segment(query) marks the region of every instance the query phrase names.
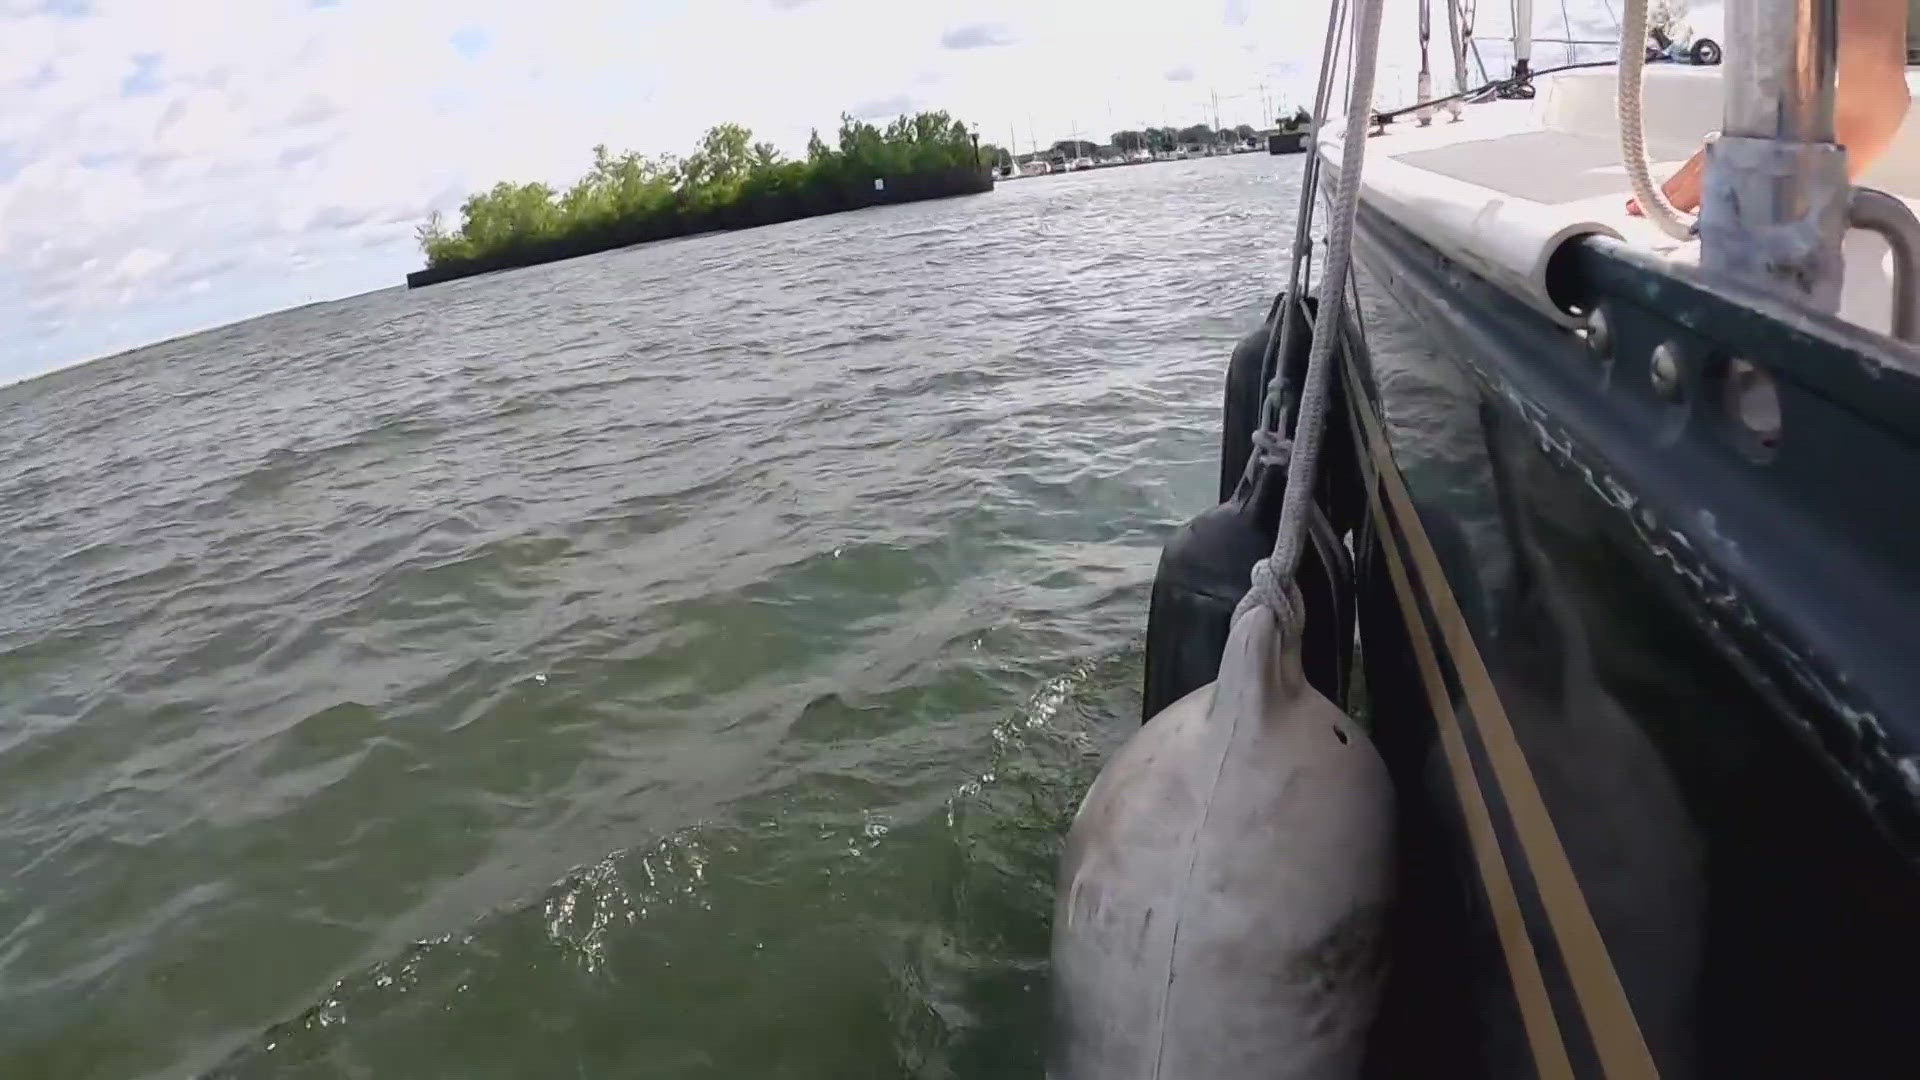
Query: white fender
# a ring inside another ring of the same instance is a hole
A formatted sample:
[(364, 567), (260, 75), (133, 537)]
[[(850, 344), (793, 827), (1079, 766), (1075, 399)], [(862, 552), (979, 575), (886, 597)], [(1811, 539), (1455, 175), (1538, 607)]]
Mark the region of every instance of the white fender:
[(1296, 649), (1283, 649), (1275, 616), (1257, 607), (1236, 617), (1217, 681), (1165, 708), (1116, 754), (1087, 793), (1068, 836), (1058, 884), (1052, 954), (1054, 1028), (1048, 1075), (1056, 1080), (1216, 1080), (1356, 1077), (1384, 971), (1383, 938), (1391, 885), (1392, 798), (1388, 774), (1364, 732), (1306, 682)]

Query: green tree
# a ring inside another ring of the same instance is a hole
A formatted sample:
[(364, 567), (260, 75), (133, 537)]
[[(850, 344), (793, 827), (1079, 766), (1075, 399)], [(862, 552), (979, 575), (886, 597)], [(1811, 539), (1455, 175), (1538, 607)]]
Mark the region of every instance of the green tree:
[(1148, 148), (1148, 133), (1134, 130), (1124, 130), (1113, 133), (1110, 137), (1110, 144), (1120, 151), (1129, 153)]
[(1250, 125), (1243, 123), (1236, 126), (1233, 130), (1236, 137), (1242, 141), (1252, 140), (1256, 134), (1256, 130)]
[(554, 192), (544, 184), (536, 183), (518, 185), (502, 182), (487, 192), (470, 196), (462, 205), (461, 235), (471, 247), (481, 250), (510, 248), (546, 238), (555, 234), (560, 218), (558, 207), (553, 202)]
[(841, 155), (849, 159), (870, 158), (877, 155), (884, 142), (881, 131), (871, 124), (843, 113), (838, 136), (838, 148)]
[(1214, 132), (1212, 128), (1203, 123), (1179, 129), (1177, 136), (1179, 142), (1183, 144), (1205, 145), (1214, 141)]
[(445, 241), (448, 236), (445, 227), (443, 216), (439, 209), (431, 211), (426, 221), (415, 228), (415, 237), (424, 250), (436, 243)]
[(749, 173), (754, 163), (751, 131), (737, 124), (725, 123), (710, 129), (703, 136), (698, 149), (680, 163), (682, 193), (697, 203), (723, 202)]

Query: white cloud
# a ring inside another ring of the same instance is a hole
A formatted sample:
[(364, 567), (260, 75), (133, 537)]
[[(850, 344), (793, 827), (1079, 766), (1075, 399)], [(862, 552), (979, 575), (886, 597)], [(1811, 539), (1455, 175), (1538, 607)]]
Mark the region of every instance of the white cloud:
[[(1073, 130), (1098, 138), (1117, 128), (1210, 119), (1214, 93), (1226, 122), (1258, 122), (1261, 98), (1307, 98), (1325, 12), (1315, 4), (1192, 5), (1171, 0), (962, 0), (937, 6), (884, 0), (411, 0), (0, 0), (0, 383), (105, 351), (320, 297), (392, 285), (418, 262), (410, 227), (432, 209), (455, 210), (463, 193), (504, 178), (572, 180), (595, 142), (655, 152), (685, 149), (711, 123), (735, 119), (795, 153), (812, 127), (832, 128), (841, 112), (936, 106), (978, 124), (985, 139), (1051, 142)], [(1191, 73), (1184, 83), (1157, 77), (1179, 67)]]
[(954, 27), (941, 36), (941, 45), (945, 48), (959, 50), (979, 48), (989, 48), (1010, 45), (1015, 41), (1015, 36), (1011, 29), (1003, 25), (991, 23), (971, 23)]
[(107, 282), (124, 286), (138, 283), (169, 263), (172, 259), (171, 254), (151, 248), (139, 247), (127, 251), (107, 274)]

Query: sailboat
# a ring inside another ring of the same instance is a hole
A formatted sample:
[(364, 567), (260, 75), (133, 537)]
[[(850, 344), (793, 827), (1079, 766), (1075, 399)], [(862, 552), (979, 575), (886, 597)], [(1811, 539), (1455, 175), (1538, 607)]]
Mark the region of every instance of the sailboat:
[(1017, 156), (1017, 135), (1010, 124), (1009, 133), (1009, 142), (1006, 149), (1007, 157), (1007, 164), (998, 171), (1001, 180), (1009, 180), (1018, 178), (1023, 175)]
[[(1920, 969), (1920, 484), (1920, 117), (1910, 113), (1884, 158), (1853, 185), (1834, 134), (1835, 0), (1728, 0), (1722, 65), (1645, 64), (1647, 0), (1627, 0), (1618, 62), (1535, 69), (1530, 0), (1516, 0), (1512, 73), (1420, 107), (1461, 105), (1457, 118), (1373, 107), (1380, 0), (1335, 0), (1288, 288), (1228, 367), (1219, 506), (1180, 528), (1163, 553), (1147, 628), (1147, 722), (1096, 780), (1066, 842), (1054, 924), (1055, 1076), (1879, 1076), (1911, 1073), (1914, 972)], [(1653, 186), (1712, 133), (1698, 218), (1673, 211)], [(1352, 90), (1345, 116), (1332, 116), (1336, 42), (1351, 37)], [(1305, 244), (1320, 212), (1327, 242)]]
[(1052, 171), (1049, 162), (1039, 154), (1031, 116), (1029, 114), (1029, 158), (1024, 162), (1016, 161), (1019, 175), (1023, 177), (1046, 175)]

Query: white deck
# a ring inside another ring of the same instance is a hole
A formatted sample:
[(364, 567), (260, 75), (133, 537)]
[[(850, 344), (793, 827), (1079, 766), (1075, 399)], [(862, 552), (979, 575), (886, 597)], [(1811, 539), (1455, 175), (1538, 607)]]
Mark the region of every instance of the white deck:
[[(1468, 106), (1457, 123), (1441, 112), (1426, 129), (1404, 116), (1368, 143), (1363, 197), (1446, 253), (1514, 290), (1565, 322), (1545, 294), (1545, 262), (1563, 241), (1582, 234), (1604, 233), (1687, 262), (1697, 258), (1698, 244), (1673, 242), (1648, 221), (1627, 215), (1628, 183), (1620, 161), (1613, 69), (1591, 69), (1541, 78), (1534, 101), (1500, 101)], [(1656, 179), (1665, 179), (1719, 124), (1722, 113), (1720, 69), (1657, 64), (1645, 72), (1646, 137)], [(1875, 235), (1854, 232), (1847, 240), (1847, 274), (1841, 316), (1884, 333), (1890, 324), (1891, 268), (1887, 245)], [(1920, 110), (1914, 107), (1886, 157), (1862, 181), (1897, 195), (1920, 211)], [(1337, 173), (1340, 136), (1336, 124), (1325, 127), (1320, 150)], [(1909, 72), (1909, 84), (1920, 101), (1920, 72)]]

